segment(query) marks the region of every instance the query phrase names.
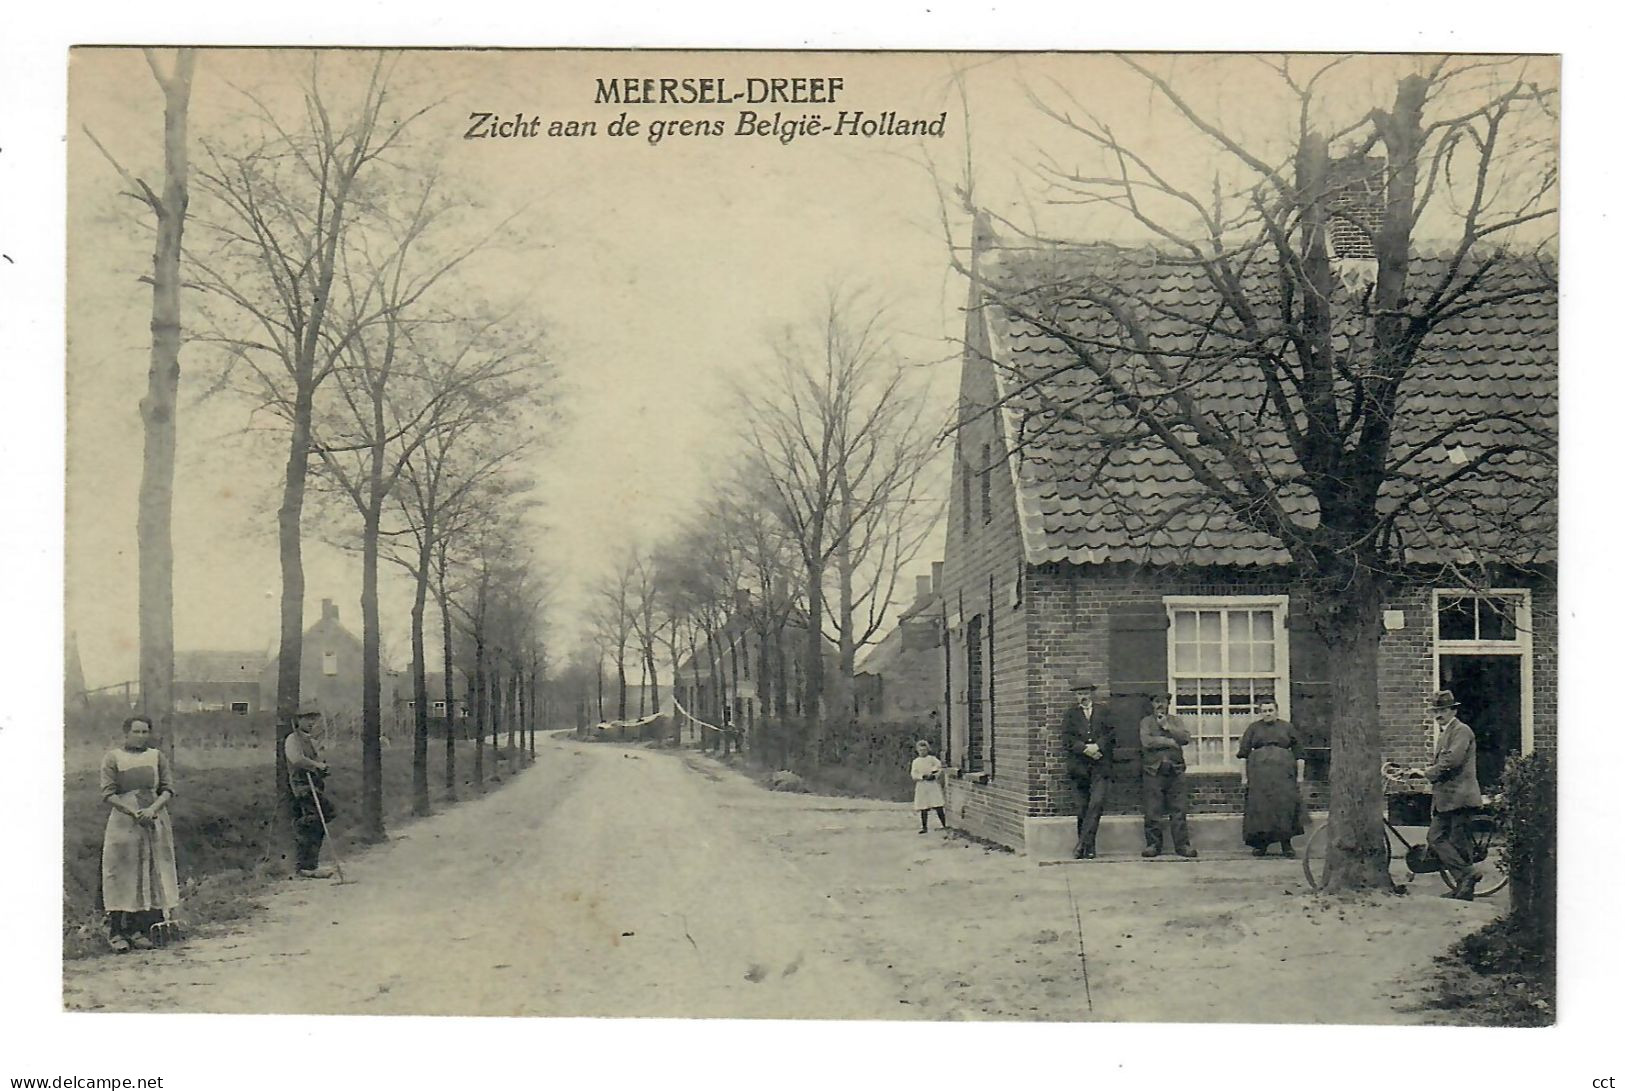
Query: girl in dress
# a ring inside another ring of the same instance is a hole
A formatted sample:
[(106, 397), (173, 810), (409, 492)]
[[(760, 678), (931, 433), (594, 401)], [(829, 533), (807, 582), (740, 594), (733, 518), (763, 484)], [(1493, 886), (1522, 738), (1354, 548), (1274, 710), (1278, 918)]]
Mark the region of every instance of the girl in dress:
[(945, 817), (945, 799), (941, 781), (943, 769), (941, 761), (930, 753), (930, 744), (922, 739), (915, 744), (916, 755), (911, 764), (911, 776), (915, 783), (914, 807), (920, 814), (920, 834), (926, 833), (928, 826), (928, 812), (934, 809), (943, 829), (947, 828)]
[(179, 903), (173, 832), (168, 807), (173, 792), (168, 761), (161, 752), (151, 746), (152, 722), (143, 716), (132, 716), (123, 722), (123, 744), (108, 751), (102, 761), (100, 775), (102, 798), (110, 808), (102, 851), (102, 898), (108, 917), (109, 946), (116, 952), (153, 947), (148, 930)]

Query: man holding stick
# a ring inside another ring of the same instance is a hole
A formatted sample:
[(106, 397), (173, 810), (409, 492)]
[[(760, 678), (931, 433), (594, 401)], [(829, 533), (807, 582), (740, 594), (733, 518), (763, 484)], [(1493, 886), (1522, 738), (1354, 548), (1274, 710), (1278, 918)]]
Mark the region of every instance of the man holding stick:
[(284, 749), (294, 806), (294, 834), (296, 850), (296, 873), (299, 877), (315, 879), (332, 877), (333, 870), (318, 865), (326, 830), (326, 821), (334, 815), (333, 806), (323, 791), (328, 765), (321, 757), (320, 743), (323, 733), (323, 721), (319, 707), (312, 703), (301, 704), (295, 719), (295, 729), (285, 738)]

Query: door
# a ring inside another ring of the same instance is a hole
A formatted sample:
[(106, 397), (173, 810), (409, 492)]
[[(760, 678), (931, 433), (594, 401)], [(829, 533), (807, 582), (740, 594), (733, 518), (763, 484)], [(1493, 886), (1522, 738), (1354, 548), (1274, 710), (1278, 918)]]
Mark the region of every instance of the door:
[(1477, 772), (1480, 785), (1487, 790), (1499, 785), (1507, 759), (1521, 753), (1522, 725), (1522, 659), (1520, 655), (1441, 654), (1439, 658), (1440, 687), (1451, 691), (1459, 703), (1458, 717), (1475, 731), (1477, 750)]

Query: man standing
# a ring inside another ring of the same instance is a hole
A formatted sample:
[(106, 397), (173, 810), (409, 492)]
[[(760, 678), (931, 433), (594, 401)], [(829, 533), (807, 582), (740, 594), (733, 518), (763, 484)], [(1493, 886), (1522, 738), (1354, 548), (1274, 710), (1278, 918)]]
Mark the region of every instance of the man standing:
[(320, 744), (324, 731), (321, 710), (313, 703), (303, 703), (295, 717), (295, 730), (289, 733), (283, 745), (294, 804), (294, 830), (297, 876), (315, 879), (332, 877), (332, 869), (319, 867), (319, 858), (325, 835), (325, 820), (331, 820), (334, 811), (324, 791), (325, 776), (329, 767), (321, 757)]
[(1426, 842), (1440, 861), (1453, 887), (1443, 896), (1471, 902), (1479, 878), (1472, 858), (1471, 820), (1482, 802), (1476, 767), (1476, 738), (1471, 728), (1456, 717), (1457, 702), (1449, 690), (1434, 695), (1431, 706), (1438, 732), (1432, 764), (1423, 769), (1410, 771), (1424, 776), (1433, 784), (1431, 820)]
[(1062, 739), (1068, 773), (1078, 794), (1077, 840), (1073, 856), (1078, 859), (1093, 859), (1096, 855), (1096, 839), (1108, 792), (1113, 740), (1104, 709), (1094, 701), (1097, 685), (1084, 679), (1074, 679), (1069, 686), (1077, 701), (1065, 711), (1062, 723)]
[(1152, 697), (1153, 712), (1140, 721), (1139, 731), (1143, 754), (1144, 828), (1147, 847), (1142, 852), (1143, 857), (1152, 858), (1161, 854), (1163, 844), (1161, 820), (1166, 813), (1175, 850), (1181, 857), (1194, 858), (1199, 854), (1190, 844), (1186, 811), (1187, 807), (1186, 766), (1182, 748), (1192, 740), (1179, 717), (1168, 713), (1169, 697), (1166, 693)]

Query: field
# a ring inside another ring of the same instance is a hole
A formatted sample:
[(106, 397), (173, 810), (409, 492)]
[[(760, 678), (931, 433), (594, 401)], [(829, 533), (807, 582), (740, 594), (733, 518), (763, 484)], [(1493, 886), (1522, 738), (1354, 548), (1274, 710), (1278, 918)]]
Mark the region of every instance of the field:
[[(256, 895), (268, 884), (291, 875), (291, 846), (276, 814), (272, 751), (222, 748), (215, 750), (181, 750), (177, 756), (176, 795), (171, 804), (183, 905), (177, 915), (186, 931), (242, 916), (257, 906)], [(63, 956), (81, 957), (104, 952), (98, 898), (101, 845), (107, 812), (100, 799), (97, 769), (102, 749), (75, 745), (68, 750), (64, 797)], [(354, 837), (360, 802), (360, 755), (353, 743), (327, 749), (331, 766), (327, 789), (337, 809), (330, 844), (344, 860), (363, 850)], [(388, 830), (411, 821), (411, 747), (396, 745), (383, 752), (385, 819)], [(430, 804), (438, 811), (448, 805), (444, 785), (444, 739), (433, 739), (430, 748)], [(459, 797), (474, 795), (472, 742), (460, 742), (457, 755)], [(495, 787), (490, 746), (485, 752), (487, 791)], [(497, 776), (507, 777), (511, 762), (497, 762)], [(331, 861), (331, 850), (324, 849), (324, 862)]]

